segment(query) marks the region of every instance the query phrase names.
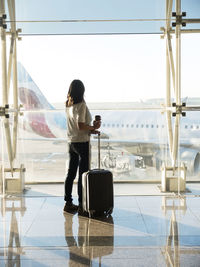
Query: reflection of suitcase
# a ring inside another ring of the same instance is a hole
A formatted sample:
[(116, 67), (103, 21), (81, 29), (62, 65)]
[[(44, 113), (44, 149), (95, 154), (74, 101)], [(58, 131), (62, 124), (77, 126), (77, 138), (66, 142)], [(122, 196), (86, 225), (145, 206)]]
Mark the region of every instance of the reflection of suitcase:
[(99, 258), (113, 253), (114, 239), (114, 227), (112, 215), (107, 217), (103, 217), (104, 220), (101, 221), (99, 218), (94, 220), (89, 219), (89, 220), (83, 217), (79, 217), (79, 230), (78, 234), (79, 238), (79, 247), (81, 247), (83, 251), (83, 255), (86, 257), (90, 257), (91, 260), (95, 258)]
[(100, 133), (98, 136), (98, 169), (89, 170), (89, 171), (83, 174), (82, 181), (82, 191), (83, 199), (82, 197), (83, 210), (87, 212), (89, 212), (88, 213), (90, 217), (96, 214), (110, 214), (112, 213), (114, 201), (113, 200), (113, 177), (111, 172), (107, 170), (100, 169)]

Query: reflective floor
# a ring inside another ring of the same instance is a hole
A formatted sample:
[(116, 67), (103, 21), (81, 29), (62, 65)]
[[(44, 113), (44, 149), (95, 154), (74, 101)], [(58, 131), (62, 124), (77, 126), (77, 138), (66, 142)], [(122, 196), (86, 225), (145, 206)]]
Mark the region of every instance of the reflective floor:
[(115, 207), (111, 217), (90, 219), (77, 214), (63, 213), (62, 185), (51, 185), (47, 187), (37, 186), (31, 186), (22, 196), (13, 196), (1, 197), (0, 230), (0, 266), (35, 266), (39, 267), (50, 266), (134, 266), (159, 266), (200, 266), (200, 189), (200, 185), (196, 184), (191, 186), (186, 194), (179, 197), (173, 194), (160, 194), (156, 186), (150, 185), (148, 188), (141, 184), (139, 189), (144, 191), (146, 195), (138, 194), (137, 187), (132, 186), (133, 190), (132, 195), (126, 195), (122, 192), (128, 192), (125, 187), (130, 189), (130, 185), (122, 185), (122, 191), (120, 195), (120, 186), (116, 186)]

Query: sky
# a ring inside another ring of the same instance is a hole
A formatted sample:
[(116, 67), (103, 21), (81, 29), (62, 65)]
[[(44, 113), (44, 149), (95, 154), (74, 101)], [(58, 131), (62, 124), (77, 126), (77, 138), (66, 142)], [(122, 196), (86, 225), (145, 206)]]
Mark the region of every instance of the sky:
[[(120, 35), (104, 36), (101, 35), (97, 36), (25, 36), (22, 41), (18, 43), (18, 59), (25, 67), (41, 90), (46, 95), (50, 102), (61, 102), (66, 95), (69, 85), (73, 79), (81, 79), (85, 85), (86, 89), (86, 99), (90, 102), (129, 102), (141, 100), (148, 98), (156, 98), (165, 97), (165, 40), (160, 39), (160, 35)], [(200, 96), (200, 84), (199, 69), (200, 55), (199, 51), (200, 43), (200, 34), (182, 36), (182, 94), (184, 97), (191, 96)]]
[(74, 79), (78, 79), (82, 80), (86, 88), (86, 97), (89, 102), (134, 101), (141, 98), (163, 96), (164, 78), (165, 71), (164, 56), (164, 42), (160, 42), (160, 36), (129, 36), (54, 36), (24, 37), (18, 46), (18, 59), (25, 67), (39, 87), (51, 101), (59, 102), (65, 97), (70, 83)]
[[(81, 79), (86, 86), (86, 100), (90, 102), (129, 102), (153, 98), (165, 98), (165, 40), (161, 39), (159, 34), (146, 34), (116, 35), (43, 35), (23, 36), (17, 47), (17, 58), (24, 66), (50, 102), (62, 102), (66, 97), (69, 85), (73, 79)], [(16, 1), (17, 19), (21, 20), (58, 19), (73, 19), (129, 18), (164, 18), (165, 8), (164, 1), (156, 0), (151, 1), (145, 0), (140, 1), (130, 0), (101, 1), (101, 5), (96, 1), (88, 0), (82, 5), (80, 0), (59, 0), (59, 5), (54, 6), (57, 1), (49, 0), (40, 1), (40, 6), (34, 1)], [(182, 97), (200, 97), (200, 82), (199, 69), (200, 55), (199, 51), (200, 43), (200, 34), (182, 35)], [(51, 24), (42, 23), (43, 27), (39, 23), (24, 24), (23, 33), (50, 33), (57, 33), (59, 23)], [(62, 24), (61, 30), (62, 34), (74, 30), (81, 32), (86, 30), (95, 32), (97, 29), (94, 25), (81, 23), (76, 30), (71, 24)], [(135, 27), (130, 22), (128, 27), (122, 26), (127, 24), (106, 25), (97, 31), (121, 32), (125, 29), (130, 32), (135, 32)], [(200, 5), (198, 1), (190, 0), (189, 18), (193, 13), (195, 18)], [(143, 22), (139, 32), (156, 32), (155, 28), (147, 28), (151, 23)], [(183, 8), (188, 10), (188, 1), (182, 0)], [(175, 43), (175, 37), (171, 41)], [(9, 42), (7, 50), (9, 53)], [(48, 9), (44, 8), (48, 4)]]
[(20, 21), (37, 21), (36, 23), (19, 23), (18, 25), (23, 28), (23, 33), (35, 33), (39, 34), (54, 33), (60, 34), (75, 33), (92, 33), (113, 32), (117, 33), (122, 32), (135, 32), (139, 33), (160, 31), (160, 24), (156, 22), (130, 22), (103, 22), (99, 23), (94, 22), (86, 23), (81, 22), (71, 23), (72, 22), (64, 23), (39, 23), (38, 21), (44, 20), (51, 20), (55, 21), (60, 20), (94, 20), (127, 19), (163, 19), (165, 15), (165, 1), (155, 0), (108, 0), (83, 0), (57, 0), (59, 1), (51, 0), (21, 0), (16, 2), (16, 18)]
[[(85, 97), (88, 102), (132, 102), (149, 98), (158, 98), (165, 97), (165, 40), (160, 39), (160, 35), (109, 35), (85, 36), (25, 36), (18, 42), (17, 59), (21, 62), (50, 102), (62, 102), (66, 95), (70, 84), (73, 79), (81, 79), (85, 85), (86, 89)], [(182, 35), (182, 96), (187, 97), (200, 97), (200, 82), (199, 69), (200, 55), (199, 51), (200, 43), (200, 34), (186, 35)]]
[[(17, 27), (22, 28), (23, 34), (53, 34), (82, 33), (141, 33), (156, 33), (160, 32), (160, 27), (164, 25), (166, 2), (165, 0), (108, 0), (59, 0), (20, 0), (16, 2), (16, 19), (19, 21), (27, 21), (24, 23), (17, 23)], [(200, 10), (200, 0), (181, 0), (181, 7), (183, 11), (187, 12), (187, 18), (199, 18)], [(89, 22), (73, 23), (66, 20), (106, 20), (117, 19), (131, 19), (138, 20), (142, 19), (144, 21), (124, 22)], [(56, 22), (43, 23), (38, 21), (50, 21), (48, 20)], [(173, 0), (173, 11), (175, 11), (175, 0)], [(59, 20), (65, 20), (65, 22), (58, 23)], [(188, 23), (186, 28), (191, 27)], [(35, 21), (35, 24), (29, 21)], [(193, 29), (196, 25), (192, 25)]]

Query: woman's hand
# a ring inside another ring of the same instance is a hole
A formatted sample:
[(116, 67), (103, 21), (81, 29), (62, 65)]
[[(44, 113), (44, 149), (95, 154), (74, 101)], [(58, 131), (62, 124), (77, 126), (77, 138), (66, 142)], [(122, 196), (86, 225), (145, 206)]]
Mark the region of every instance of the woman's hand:
[(96, 121), (95, 119), (93, 122), (93, 125), (95, 129), (99, 129), (101, 126), (101, 120)]
[(81, 122), (79, 122), (78, 125), (78, 127), (80, 131), (84, 130), (85, 131), (90, 131), (88, 132), (96, 134), (100, 131), (96, 131), (96, 129), (97, 129), (101, 126), (97, 125), (95, 126), (91, 126)]

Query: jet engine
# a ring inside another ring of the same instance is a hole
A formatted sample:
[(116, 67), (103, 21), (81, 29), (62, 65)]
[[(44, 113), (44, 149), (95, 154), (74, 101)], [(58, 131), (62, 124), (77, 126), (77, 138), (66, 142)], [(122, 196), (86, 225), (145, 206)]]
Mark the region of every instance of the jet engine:
[(186, 165), (188, 173), (193, 174), (197, 174), (200, 170), (200, 153), (195, 150), (191, 149), (184, 148), (184, 149), (185, 150), (181, 149), (180, 154), (180, 159), (182, 163), (183, 161)]
[[(185, 163), (185, 164), (187, 168), (187, 173), (191, 174), (189, 175), (194, 175), (200, 172), (200, 152), (194, 149), (186, 148), (181, 147), (180, 152), (178, 155), (178, 162), (181, 162), (177, 165), (180, 165), (180, 163)], [(156, 157), (156, 168), (157, 170), (161, 170), (161, 167), (163, 163), (164, 161), (166, 166), (167, 165), (170, 166), (171, 162), (169, 158), (167, 159), (159, 154), (157, 154)]]

